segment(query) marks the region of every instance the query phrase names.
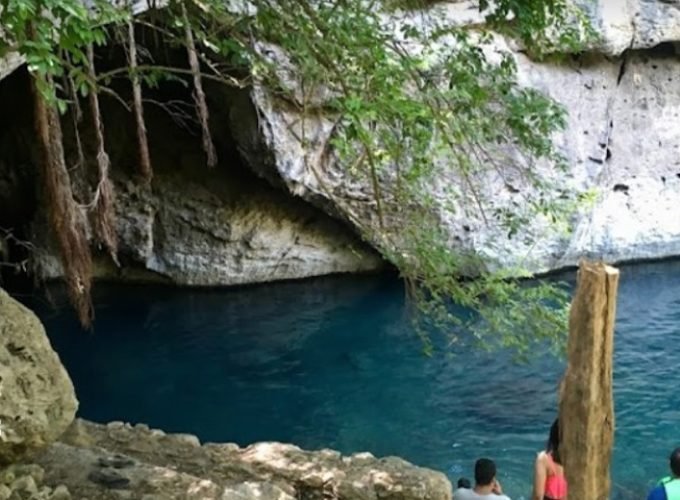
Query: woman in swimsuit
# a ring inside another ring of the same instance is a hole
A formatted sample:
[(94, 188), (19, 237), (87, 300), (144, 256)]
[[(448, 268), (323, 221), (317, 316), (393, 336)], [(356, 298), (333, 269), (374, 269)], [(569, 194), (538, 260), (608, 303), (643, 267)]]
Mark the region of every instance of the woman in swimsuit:
[(551, 426), (548, 442), (547, 441), (546, 450), (539, 453), (535, 462), (535, 473), (532, 500), (562, 500), (566, 499), (567, 493), (567, 485), (561, 460), (559, 450), (560, 442), (559, 421), (557, 418)]

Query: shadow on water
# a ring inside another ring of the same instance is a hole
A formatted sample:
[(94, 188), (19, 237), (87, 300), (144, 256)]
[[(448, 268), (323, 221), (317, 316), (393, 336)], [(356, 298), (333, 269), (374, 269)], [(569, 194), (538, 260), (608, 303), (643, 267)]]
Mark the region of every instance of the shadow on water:
[[(122, 420), (145, 423), (171, 431), (193, 432), (204, 440), (246, 443), (265, 440), (289, 441), (310, 449), (332, 447), (348, 453), (367, 449), (377, 455), (399, 455), (415, 463), (444, 471), (455, 481), (460, 475), (471, 477), (474, 460), (483, 455), (496, 459), (504, 488), (515, 500), (528, 497), (534, 455), (543, 445), (549, 425), (555, 415), (556, 387), (565, 363), (546, 353), (537, 353), (528, 364), (516, 364), (507, 352), (487, 353), (460, 347), (452, 356), (441, 354), (429, 359), (422, 355), (422, 345), (410, 325), (401, 283), (392, 277), (375, 276), (336, 277), (224, 290), (205, 290), (103, 285), (96, 286), (97, 321), (94, 333), (81, 333), (68, 307), (49, 308), (40, 302), (28, 300), (44, 321), (53, 343), (72, 376), (81, 402), (80, 415), (96, 421)], [(613, 469), (614, 499), (641, 498), (653, 482), (666, 473), (666, 455), (678, 442), (677, 427), (680, 409), (669, 395), (673, 387), (675, 360), (680, 357), (680, 262), (623, 267), (619, 297), (615, 355), (615, 387), (617, 430)]]

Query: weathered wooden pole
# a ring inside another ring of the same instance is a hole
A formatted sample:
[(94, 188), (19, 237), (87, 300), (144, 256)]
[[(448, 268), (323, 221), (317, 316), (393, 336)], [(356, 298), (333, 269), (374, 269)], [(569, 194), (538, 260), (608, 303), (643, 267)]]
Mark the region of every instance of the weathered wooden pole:
[(560, 401), (561, 455), (569, 487), (569, 500), (609, 500), (610, 482), (609, 470), (613, 444), (614, 418), (612, 367), (613, 363), (613, 341), (619, 270), (601, 263), (582, 261), (579, 267), (577, 289), (571, 305), (569, 321), (568, 364), (562, 384)]

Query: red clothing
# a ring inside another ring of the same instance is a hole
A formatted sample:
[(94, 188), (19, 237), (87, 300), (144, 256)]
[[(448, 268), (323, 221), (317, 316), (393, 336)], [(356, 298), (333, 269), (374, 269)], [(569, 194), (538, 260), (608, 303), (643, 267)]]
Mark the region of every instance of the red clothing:
[(563, 474), (559, 474), (551, 453), (545, 453), (548, 461), (548, 473), (546, 478), (544, 494), (546, 499), (553, 500), (562, 500), (566, 498), (567, 494), (567, 482)]

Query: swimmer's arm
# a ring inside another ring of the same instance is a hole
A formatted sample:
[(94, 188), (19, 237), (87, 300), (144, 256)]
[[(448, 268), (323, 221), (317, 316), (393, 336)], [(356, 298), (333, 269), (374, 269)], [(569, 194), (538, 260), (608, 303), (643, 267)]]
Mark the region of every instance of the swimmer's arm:
[(546, 477), (546, 468), (544, 462), (544, 451), (538, 454), (535, 462), (534, 479), (532, 498), (532, 500), (543, 500), (544, 496), (545, 485)]

